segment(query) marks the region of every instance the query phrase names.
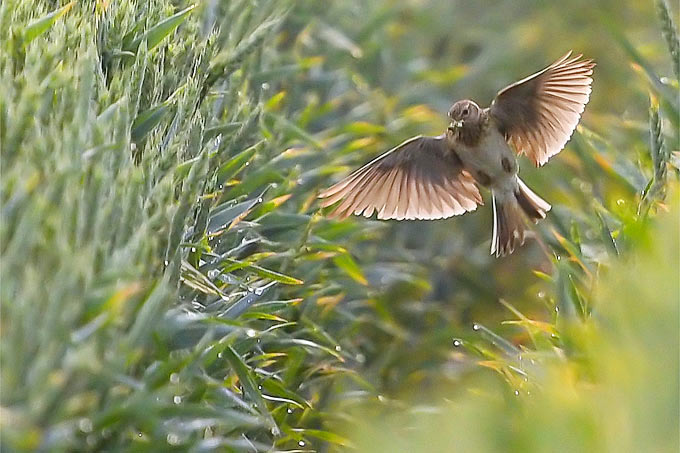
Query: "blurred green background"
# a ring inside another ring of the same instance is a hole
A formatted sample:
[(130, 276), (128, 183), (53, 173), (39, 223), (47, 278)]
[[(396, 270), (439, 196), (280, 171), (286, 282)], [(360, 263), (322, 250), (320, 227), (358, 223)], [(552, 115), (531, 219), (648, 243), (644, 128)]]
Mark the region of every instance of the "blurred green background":
[[(678, 451), (679, 418), (678, 207), (680, 46), (677, 33), (677, 7), (661, 0), (540, 2), (243, 0), (82, 2), (4, 0), (0, 5), (0, 387), (0, 447), (12, 451)], [(521, 159), (522, 179), (554, 207), (531, 241), (508, 258), (489, 257), (492, 216), (489, 203), (467, 216), (432, 222), (380, 222), (365, 219), (327, 220), (318, 209), (317, 193), (369, 159), (414, 135), (441, 133), (450, 104), (466, 97), (486, 106), (499, 89), (546, 66), (570, 49), (596, 60), (593, 92), (580, 125), (565, 149), (539, 171)]]

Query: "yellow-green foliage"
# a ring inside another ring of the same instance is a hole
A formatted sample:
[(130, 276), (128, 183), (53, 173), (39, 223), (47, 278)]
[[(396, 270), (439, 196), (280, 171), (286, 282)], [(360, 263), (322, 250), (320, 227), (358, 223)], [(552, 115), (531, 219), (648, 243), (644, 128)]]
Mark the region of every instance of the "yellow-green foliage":
[[(433, 396), (444, 402), (432, 406), (416, 405), (402, 409), (396, 414), (382, 414), (363, 423), (358, 433), (360, 450), (373, 452), (492, 451), (612, 451), (640, 451), (673, 452), (678, 450), (678, 421), (680, 381), (677, 344), (680, 340), (677, 269), (680, 223), (680, 201), (676, 186), (672, 211), (661, 216), (660, 223), (636, 236), (637, 249), (612, 266), (599, 283), (592, 300), (598, 313), (584, 322), (571, 322), (561, 328), (562, 335), (567, 336), (578, 352), (569, 356), (545, 350), (541, 356), (529, 352), (523, 358), (527, 380), (515, 395), (486, 378), (470, 384), (468, 391), (451, 399), (449, 394), (433, 390)], [(356, 417), (366, 417), (364, 412)]]
[[(677, 34), (673, 12), (663, 1), (477, 2), (442, 0), (297, 0), (111, 1), (1, 0), (0, 11), (0, 448), (5, 451), (336, 451), (348, 448), (436, 451), (435, 442), (456, 442), (473, 450), (677, 450), (677, 222), (678, 127)], [(440, 133), (450, 103), (468, 96), (485, 105), (498, 89), (552, 61), (571, 48), (597, 60), (592, 98), (579, 128), (565, 150), (539, 171), (521, 161), (523, 179), (555, 207), (536, 228), (536, 238), (510, 257), (498, 261), (488, 255), (491, 215), (488, 206), (464, 217), (435, 222), (329, 221), (319, 212), (315, 194), (357, 166), (412, 135)]]

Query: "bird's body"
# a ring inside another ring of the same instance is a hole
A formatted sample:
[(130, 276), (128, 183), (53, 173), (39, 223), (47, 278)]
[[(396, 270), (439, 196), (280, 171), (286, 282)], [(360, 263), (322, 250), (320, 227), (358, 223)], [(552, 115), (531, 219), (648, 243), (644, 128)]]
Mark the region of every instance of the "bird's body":
[(370, 217), (375, 210), (379, 219), (440, 219), (474, 210), (483, 202), (477, 186), (489, 188), (493, 196), (494, 224), (491, 253), (498, 256), (511, 253), (518, 244), (523, 244), (527, 233), (524, 216), (535, 222), (545, 217), (551, 206), (528, 188), (518, 176), (519, 167), (516, 156), (525, 153), (538, 166), (560, 151), (571, 135), (589, 98), (592, 69), (595, 64), (590, 60), (580, 60), (580, 55), (570, 59), (570, 52), (547, 68), (500, 91), (489, 108), (482, 109), (472, 100), (457, 101), (447, 113), (452, 121), (445, 134), (435, 137), (414, 137), (377, 158), (320, 194), (326, 207), (341, 200), (333, 213), (342, 218), (353, 213)]
[(447, 144), (449, 148), (457, 153), (463, 165), (464, 169), (471, 173), (477, 182), (483, 186), (493, 189), (500, 189), (513, 185), (514, 179), (518, 169), (516, 155), (511, 149), (506, 140), (492, 120), (486, 112), (482, 121), (482, 129), (478, 140), (473, 144), (468, 144), (454, 131), (447, 131)]

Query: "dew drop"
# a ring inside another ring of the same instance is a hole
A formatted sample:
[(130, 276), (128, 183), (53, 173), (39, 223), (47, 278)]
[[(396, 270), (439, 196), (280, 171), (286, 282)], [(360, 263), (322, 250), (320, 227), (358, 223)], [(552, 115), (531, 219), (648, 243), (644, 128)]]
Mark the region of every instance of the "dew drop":
[(473, 330), (478, 331), (480, 328), (481, 327), (477, 324), (473, 324), (473, 327), (472, 325)]
[(262, 203), (263, 201), (263, 197), (262, 199), (261, 197), (257, 199), (258, 204), (259, 203)]
[(515, 390), (514, 392), (515, 396), (519, 396), (520, 393), (519, 390)]
[(623, 206), (625, 204), (625, 200), (621, 199), (618, 199), (617, 201), (617, 205), (619, 206)]
[(292, 414), (293, 413), (293, 409), (289, 408), (287, 408), (287, 412), (288, 414)]
[(247, 329), (246, 331), (246, 335), (251, 338), (255, 337), (257, 334), (257, 332), (253, 329)]
[(172, 373), (170, 376), (170, 382), (173, 384), (178, 384), (180, 380), (178, 373)]
[(222, 358), (223, 357), (223, 353), (221, 352), (217, 354), (218, 358)]
[(140, 432), (138, 433), (138, 437), (140, 437), (141, 438), (143, 434)]
[(305, 442), (301, 440), (298, 443), (298, 444), (300, 447), (304, 447), (305, 446)]
[(176, 394), (173, 398), (174, 405), (175, 404), (179, 404), (183, 401), (182, 400), (181, 396), (177, 395)]
[(342, 349), (340, 345), (336, 345), (335, 347), (335, 351), (340, 352)]
[(92, 421), (88, 418), (83, 418), (79, 420), (78, 425), (80, 430), (85, 433), (88, 433), (92, 431), (93, 427)]
[(167, 260), (164, 261), (164, 266), (168, 267), (167, 266), (169, 265), (169, 261)]
[(179, 444), (179, 437), (175, 434), (173, 433), (169, 433), (166, 438), (167, 442), (171, 445), (175, 445)]
[(260, 385), (258, 385), (258, 390), (262, 390), (262, 386)]
[(196, 252), (196, 248), (195, 247), (191, 247), (191, 252), (194, 253)]
[(459, 339), (454, 339), (453, 342), (453, 346), (456, 347), (460, 347), (462, 345), (462, 341)]
[(545, 297), (545, 292), (543, 291), (539, 291), (537, 294), (538, 297), (542, 299), (543, 298)]
[(383, 403), (387, 401), (385, 397), (382, 395), (378, 395), (377, 398), (380, 402), (384, 402)]
[(258, 288), (254, 288), (253, 292), (254, 294), (259, 296), (263, 294), (264, 290), (262, 288), (256, 287)]
[(261, 88), (264, 90), (268, 90), (270, 87), (269, 83), (265, 82), (261, 84)]

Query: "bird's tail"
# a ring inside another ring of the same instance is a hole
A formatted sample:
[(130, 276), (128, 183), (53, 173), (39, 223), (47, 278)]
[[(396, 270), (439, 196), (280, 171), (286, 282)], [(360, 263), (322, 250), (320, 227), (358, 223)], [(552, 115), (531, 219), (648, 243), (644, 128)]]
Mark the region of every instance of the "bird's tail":
[(517, 245), (524, 245), (527, 229), (522, 212), (535, 224), (538, 220), (545, 218), (547, 212), (551, 209), (550, 205), (531, 190), (517, 177), (517, 189), (513, 192), (507, 192), (493, 191), (494, 226), (491, 247), (491, 254), (502, 256), (512, 253)]

